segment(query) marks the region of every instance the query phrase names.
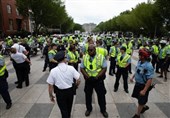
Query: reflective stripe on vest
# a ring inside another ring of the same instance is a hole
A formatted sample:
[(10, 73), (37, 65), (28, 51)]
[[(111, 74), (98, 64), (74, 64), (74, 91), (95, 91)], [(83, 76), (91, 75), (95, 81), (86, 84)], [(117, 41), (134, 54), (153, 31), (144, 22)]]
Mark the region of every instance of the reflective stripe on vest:
[[(5, 63), (4, 66), (0, 67), (0, 76), (3, 76), (5, 72), (6, 67)], [(0, 55), (0, 59), (3, 59), (4, 60), (3, 56)]]
[[(96, 54), (96, 55), (91, 63), (89, 60), (90, 60), (90, 57), (87, 53), (84, 57), (84, 63), (85, 69), (89, 76), (96, 77), (98, 74), (102, 69), (102, 65), (104, 58), (104, 56), (100, 54)], [(89, 67), (92, 66), (92, 68)]]
[(124, 68), (126, 67), (127, 62), (130, 57), (130, 55), (126, 54), (121, 61), (120, 59), (122, 55), (123, 54), (119, 54), (117, 58), (118, 66)]
[(116, 50), (115, 46), (112, 46), (111, 49), (112, 50), (111, 57), (115, 57), (116, 55)]

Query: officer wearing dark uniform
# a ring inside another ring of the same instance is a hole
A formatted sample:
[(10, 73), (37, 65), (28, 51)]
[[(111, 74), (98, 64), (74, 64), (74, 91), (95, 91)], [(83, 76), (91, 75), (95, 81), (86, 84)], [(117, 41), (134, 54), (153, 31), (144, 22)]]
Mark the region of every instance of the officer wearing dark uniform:
[[(12, 103), (9, 92), (8, 91), (8, 82), (7, 84), (8, 71), (6, 69), (5, 61), (3, 57), (3, 56), (0, 55), (0, 93), (3, 99), (7, 105), (6, 104), (6, 109), (10, 109), (12, 105)], [(1, 45), (0, 47), (0, 51), (2, 49)]]
[(84, 87), (86, 102), (86, 109), (85, 116), (89, 116), (92, 110), (92, 96), (93, 90), (94, 88), (97, 94), (99, 104), (101, 113), (102, 113), (105, 118), (109, 117), (108, 116), (108, 113), (106, 111), (106, 101), (105, 97), (106, 91), (104, 84), (104, 80), (106, 76), (105, 75), (107, 67), (106, 59), (105, 59), (103, 55), (99, 54), (96, 53), (96, 48), (92, 43), (88, 48), (88, 54), (84, 55), (83, 60), (81, 64), (81, 71), (84, 77), (85, 81), (85, 89)]

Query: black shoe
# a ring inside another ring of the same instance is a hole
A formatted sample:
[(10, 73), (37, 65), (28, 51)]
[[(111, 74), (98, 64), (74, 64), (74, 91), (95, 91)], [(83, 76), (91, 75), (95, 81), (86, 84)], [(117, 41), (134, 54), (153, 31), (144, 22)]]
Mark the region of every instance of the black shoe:
[(118, 90), (119, 89), (114, 89), (114, 92), (117, 92)]
[(21, 86), (17, 86), (15, 87), (21, 89), (23, 87)]
[(127, 90), (123, 90), (127, 93), (129, 93), (129, 91)]
[(16, 81), (15, 84), (18, 84), (20, 82)]
[(161, 73), (159, 71), (155, 71), (157, 73)]
[(29, 85), (29, 84), (25, 84), (27, 88)]
[(113, 74), (111, 73), (108, 74), (111, 76), (113, 76)]
[(157, 76), (161, 78), (164, 76), (160, 75), (161, 76)]
[(131, 118), (140, 118), (140, 116), (136, 114)]
[(12, 103), (6, 105), (6, 109), (10, 109), (12, 105)]
[(128, 72), (131, 74), (132, 74), (132, 72)]
[(149, 107), (148, 106), (144, 106), (141, 112), (141, 114), (145, 112), (145, 111), (149, 109)]
[(104, 118), (108, 118), (108, 114), (105, 110), (105, 112), (101, 112), (104, 117)]
[(91, 111), (88, 111), (88, 109), (85, 113), (86, 118), (88, 116), (90, 116)]
[(164, 82), (167, 82), (167, 77), (165, 77), (164, 80)]
[(45, 69), (41, 72), (45, 72), (46, 70)]

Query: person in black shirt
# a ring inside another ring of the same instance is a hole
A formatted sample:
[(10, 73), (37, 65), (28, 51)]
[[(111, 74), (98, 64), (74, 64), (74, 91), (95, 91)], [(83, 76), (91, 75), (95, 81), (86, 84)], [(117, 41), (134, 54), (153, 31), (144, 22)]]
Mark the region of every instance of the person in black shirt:
[(49, 63), (49, 59), (48, 54), (49, 48), (51, 44), (51, 43), (50, 39), (48, 42), (47, 40), (47, 43), (45, 47), (44, 46), (43, 54), (45, 57), (45, 61), (44, 59), (45, 62), (44, 63), (43, 72), (45, 72), (47, 67), (48, 67)]

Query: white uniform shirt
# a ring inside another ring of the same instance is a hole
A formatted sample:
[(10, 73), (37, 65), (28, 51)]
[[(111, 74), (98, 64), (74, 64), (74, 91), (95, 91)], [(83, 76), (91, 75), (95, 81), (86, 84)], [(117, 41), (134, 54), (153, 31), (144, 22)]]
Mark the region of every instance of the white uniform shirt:
[(21, 63), (25, 62), (25, 60), (27, 57), (22, 53), (17, 52), (16, 54), (11, 54), (11, 58), (17, 63), (19, 63), (17, 64)]
[(24, 53), (22, 52), (26, 51), (25, 47), (16, 43), (12, 46), (12, 48), (16, 48), (17, 52)]
[(60, 89), (64, 89), (71, 88), (73, 83), (73, 79), (74, 77), (77, 81), (79, 79), (80, 75), (76, 69), (75, 68), (64, 63), (59, 63), (57, 67), (53, 68), (50, 73), (48, 79), (47, 77), (47, 82), (48, 84), (57, 86)]

